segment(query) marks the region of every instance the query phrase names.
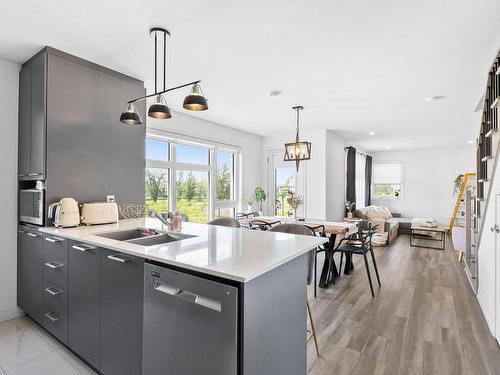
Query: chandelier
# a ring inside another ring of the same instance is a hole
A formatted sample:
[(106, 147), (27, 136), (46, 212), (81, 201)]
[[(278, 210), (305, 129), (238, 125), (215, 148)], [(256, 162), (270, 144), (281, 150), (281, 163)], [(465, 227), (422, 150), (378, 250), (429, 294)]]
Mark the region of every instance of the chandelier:
[[(154, 66), (155, 86), (154, 93), (149, 95), (133, 99), (127, 102), (127, 110), (121, 114), (120, 121), (125, 124), (132, 125), (139, 125), (143, 123), (140, 115), (136, 110), (134, 104), (139, 101), (145, 100), (151, 97), (156, 97), (154, 103), (149, 107), (148, 116), (157, 119), (167, 119), (171, 118), (171, 113), (163, 94), (192, 85), (189, 95), (186, 96), (183, 103), (183, 108), (192, 111), (203, 111), (208, 109), (207, 99), (204, 96), (199, 83), (202, 81), (198, 80), (170, 88), (166, 88), (166, 74), (167, 36), (170, 37), (170, 32), (164, 28), (158, 27), (150, 28), (150, 33), (154, 39)], [(162, 43), (163, 61), (163, 79), (162, 90), (158, 92), (159, 86), (158, 53)]]
[(295, 161), (296, 165), (297, 173), (299, 170), (299, 165), (300, 161), (306, 160), (310, 160), (311, 150), (311, 142), (303, 141), (299, 141), (299, 129), (300, 115), (300, 111), (304, 109), (302, 106), (296, 106), (291, 108), (297, 112), (296, 129), (296, 137), (294, 143), (285, 143), (285, 150), (284, 161)]

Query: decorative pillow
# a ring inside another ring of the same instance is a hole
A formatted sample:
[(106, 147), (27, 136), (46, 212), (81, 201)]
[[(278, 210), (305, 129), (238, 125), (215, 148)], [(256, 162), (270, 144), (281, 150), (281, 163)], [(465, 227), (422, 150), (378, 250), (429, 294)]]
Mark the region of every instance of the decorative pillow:
[(365, 215), (368, 220), (372, 220), (381, 219), (384, 217), (381, 217), (378, 207), (374, 206), (370, 206), (367, 210)]
[(388, 208), (389, 207), (383, 207), (384, 210), (386, 215), (386, 218), (391, 218), (393, 217), (392, 214)]

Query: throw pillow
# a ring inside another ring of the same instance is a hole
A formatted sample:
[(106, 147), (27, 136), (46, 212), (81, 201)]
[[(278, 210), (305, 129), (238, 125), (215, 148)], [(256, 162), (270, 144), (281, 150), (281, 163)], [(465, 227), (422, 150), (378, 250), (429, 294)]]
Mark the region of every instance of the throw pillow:
[(381, 219), (380, 214), (378, 210), (375, 206), (372, 206), (368, 208), (365, 215), (368, 220), (372, 220)]
[(391, 218), (393, 217), (392, 214), (388, 208), (389, 207), (383, 207), (384, 210), (386, 215), (386, 218)]

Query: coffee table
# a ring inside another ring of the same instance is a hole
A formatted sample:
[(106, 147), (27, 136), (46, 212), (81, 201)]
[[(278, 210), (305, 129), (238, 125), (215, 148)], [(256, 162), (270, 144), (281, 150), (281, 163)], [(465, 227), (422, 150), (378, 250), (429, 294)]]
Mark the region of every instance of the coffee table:
[[(436, 249), (439, 250), (445, 250), (446, 235), (449, 229), (446, 225), (439, 224), (435, 227), (428, 227), (421, 224), (425, 223), (425, 219), (413, 219), (412, 221), (410, 239), (410, 246), (416, 247)], [(415, 242), (416, 240), (421, 241), (428, 244), (424, 245), (418, 244)], [(432, 244), (436, 242), (438, 242), (435, 247)]]

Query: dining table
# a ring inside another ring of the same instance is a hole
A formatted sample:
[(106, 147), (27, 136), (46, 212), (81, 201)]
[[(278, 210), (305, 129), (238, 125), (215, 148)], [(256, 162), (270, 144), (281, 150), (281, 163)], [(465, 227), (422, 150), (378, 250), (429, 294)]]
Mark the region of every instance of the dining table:
[[(338, 237), (347, 237), (357, 233), (357, 229), (359, 225), (359, 221), (331, 221), (307, 218), (303, 219), (296, 219), (292, 217), (266, 216), (246, 216), (238, 219), (243, 227), (252, 228), (259, 227), (259, 224), (253, 225), (253, 223), (266, 223), (273, 225), (280, 223), (291, 223), (305, 225), (311, 228), (318, 234), (327, 236), (329, 239), (328, 243), (325, 247), (325, 257), (318, 285), (319, 287), (324, 288), (328, 287), (339, 275), (340, 270), (338, 270), (333, 259), (335, 244)], [(344, 271), (345, 274), (349, 274), (353, 268), (351, 258), (347, 256)]]

